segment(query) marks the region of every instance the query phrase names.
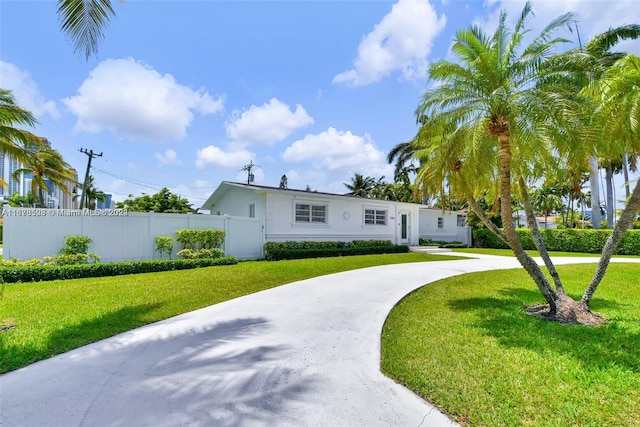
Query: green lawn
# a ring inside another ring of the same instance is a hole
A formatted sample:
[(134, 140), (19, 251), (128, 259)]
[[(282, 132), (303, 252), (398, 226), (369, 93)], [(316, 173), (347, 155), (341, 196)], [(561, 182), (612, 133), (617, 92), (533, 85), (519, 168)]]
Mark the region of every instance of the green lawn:
[[(459, 276), (433, 283), (407, 296), (392, 311), (383, 329), (382, 342), (382, 368), (385, 373), (433, 403), (463, 425), (482, 426), (640, 426), (640, 288), (639, 284), (640, 264), (612, 264), (593, 301), (592, 308), (611, 320), (601, 328), (565, 326), (531, 317), (524, 313), (523, 308), (542, 299), (533, 283), (523, 270), (485, 272)], [(574, 298), (579, 296), (594, 272), (595, 264), (557, 267), (569, 292)]]
[(220, 266), (190, 270), (111, 277), (6, 285), (3, 299), (0, 303), (0, 326), (14, 326), (0, 332), (0, 374), (98, 340), (159, 320), (255, 292), (306, 278), (376, 265), (442, 260), (446, 257), (421, 253), (406, 253), (272, 262), (260, 261), (243, 262), (230, 266)]

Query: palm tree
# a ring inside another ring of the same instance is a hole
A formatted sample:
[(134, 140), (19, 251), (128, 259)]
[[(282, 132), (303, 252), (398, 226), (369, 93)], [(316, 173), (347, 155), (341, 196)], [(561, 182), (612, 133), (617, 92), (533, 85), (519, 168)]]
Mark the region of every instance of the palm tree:
[[(586, 58), (595, 66), (589, 67), (592, 74), (592, 79), (579, 78), (573, 81), (576, 86), (575, 92), (579, 91), (592, 81), (600, 78), (607, 68), (611, 67), (616, 61), (623, 57), (624, 53), (610, 51), (621, 40), (640, 38), (640, 25), (633, 24), (613, 28), (594, 37), (583, 49), (582, 45), (578, 50), (568, 51), (564, 58), (573, 56), (577, 61), (582, 61)], [(593, 157), (589, 159), (591, 178), (591, 190), (594, 206), (600, 206), (600, 195), (597, 172), (599, 166), (597, 158)], [(607, 216), (608, 225), (612, 227), (613, 211), (612, 178), (611, 170), (607, 169), (607, 176)], [(600, 228), (600, 214), (594, 210), (592, 218), (594, 228)], [(589, 125), (592, 121), (592, 116), (588, 113), (585, 125)], [(611, 159), (601, 159), (599, 160), (606, 165)], [(625, 186), (627, 199), (629, 195), (628, 186)], [(637, 153), (630, 153), (630, 160)], [(628, 181), (625, 167), (625, 181)]]
[[(602, 142), (605, 151), (611, 154), (635, 153), (640, 152), (640, 98), (637, 91), (640, 86), (640, 57), (628, 53), (606, 71), (592, 93), (601, 103), (596, 116), (596, 122), (600, 124), (601, 133), (593, 136), (595, 140)], [(626, 206), (605, 245), (595, 274), (581, 299), (584, 304), (588, 306), (592, 297), (604, 276), (610, 260), (632, 222), (640, 205), (640, 182), (639, 180), (627, 201)], [(612, 137), (620, 144), (606, 144), (607, 137)]]
[(58, 7), (57, 12), (61, 29), (67, 36), (70, 40), (76, 53), (82, 53), (87, 60), (92, 54), (97, 53), (98, 43), (103, 36), (104, 29), (108, 26), (109, 21), (115, 14), (111, 0), (57, 0)]
[(84, 198), (85, 200), (84, 206), (90, 210), (95, 210), (97, 207), (97, 201), (104, 203), (107, 199), (107, 195), (96, 187), (94, 181), (94, 177), (90, 174), (86, 184), (79, 184), (78, 187), (82, 189), (82, 194), (73, 196), (75, 201), (80, 197)]
[[(22, 108), (17, 105), (11, 91), (0, 89), (0, 153), (5, 153), (10, 155), (17, 160), (21, 162), (26, 161), (30, 156), (30, 152), (26, 149), (29, 147), (42, 147), (42, 142), (40, 138), (31, 132), (15, 127), (18, 126), (24, 126), (33, 127), (37, 122), (32, 113)], [(0, 175), (0, 184), (6, 186), (6, 184)]]
[(375, 179), (369, 176), (365, 177), (361, 174), (355, 173), (354, 177), (351, 178), (351, 184), (343, 183), (349, 191), (348, 195), (360, 197), (369, 197), (375, 183)]
[(544, 186), (531, 192), (531, 199), (534, 209), (544, 214), (545, 220), (545, 228), (548, 228), (547, 223), (547, 216), (553, 211), (563, 207), (563, 202), (561, 198), (553, 188)]
[(61, 155), (58, 151), (47, 146), (31, 152), (29, 156), (23, 161), (24, 166), (15, 170), (13, 174), (13, 179), (19, 179), (20, 175), (28, 173), (32, 173), (31, 188), (31, 192), (37, 204), (41, 206), (44, 202), (44, 191), (51, 191), (49, 184), (57, 186), (64, 192), (70, 195), (71, 193), (67, 187), (67, 184), (74, 179), (74, 175), (69, 164), (65, 162)]
[[(429, 68), (429, 77), (436, 84), (425, 93), (417, 112), (418, 120), (431, 136), (427, 148), (433, 164), (423, 163), (420, 179), (435, 178), (439, 183), (448, 182), (452, 189), (464, 195), (470, 206), (489, 228), (506, 242), (534, 281), (547, 303), (543, 308), (532, 310), (535, 314), (567, 322), (597, 323), (600, 319), (584, 306), (567, 296), (545, 248), (534, 218), (526, 183), (538, 168), (550, 169), (558, 166), (559, 157), (572, 155), (570, 148), (577, 145), (578, 134), (566, 131), (576, 126), (579, 101), (563, 82), (571, 75), (585, 72), (575, 64), (565, 61), (548, 61), (555, 46), (568, 40), (553, 37), (555, 32), (573, 22), (576, 18), (570, 12), (551, 21), (531, 43), (520, 49), (526, 34), (525, 23), (532, 15), (531, 5), (527, 2), (513, 29), (508, 28), (506, 11), (501, 13), (497, 29), (491, 36), (475, 25), (457, 32), (451, 49), (459, 62), (440, 60)], [(516, 232), (512, 219), (512, 191), (518, 187), (534, 240), (555, 282), (554, 290), (542, 270), (524, 250)], [(499, 231), (479, 208), (475, 198), (495, 186), (500, 199), (500, 210), (504, 231)]]

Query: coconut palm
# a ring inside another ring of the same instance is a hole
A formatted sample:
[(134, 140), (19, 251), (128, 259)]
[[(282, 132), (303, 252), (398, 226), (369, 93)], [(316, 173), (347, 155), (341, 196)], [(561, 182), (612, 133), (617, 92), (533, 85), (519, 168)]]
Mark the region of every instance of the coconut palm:
[[(506, 242), (537, 285), (548, 304), (534, 313), (563, 321), (576, 321), (592, 324), (600, 319), (585, 307), (567, 296), (546, 251), (535, 222), (526, 183), (537, 169), (557, 168), (559, 159), (573, 154), (571, 148), (577, 145), (578, 132), (566, 132), (576, 126), (579, 100), (563, 82), (574, 74), (585, 74), (579, 63), (568, 61), (549, 61), (555, 47), (568, 40), (554, 37), (555, 32), (576, 20), (571, 12), (554, 19), (526, 46), (522, 46), (526, 34), (525, 23), (533, 16), (531, 6), (528, 2), (512, 30), (508, 28), (506, 11), (501, 13), (497, 29), (492, 35), (475, 26), (456, 32), (452, 51), (459, 61), (440, 60), (429, 68), (429, 77), (435, 84), (424, 95), (417, 111), (418, 119), (430, 137), (426, 149), (431, 161), (422, 165), (419, 176), (422, 181), (433, 179), (438, 183), (448, 182), (451, 189), (465, 195), (470, 206), (489, 228)], [(556, 289), (552, 287), (542, 270), (524, 250), (515, 230), (512, 207), (513, 193), (518, 187), (536, 243), (554, 279)], [(498, 230), (478, 208), (475, 198), (494, 187), (500, 199), (500, 210), (504, 231)], [(593, 148), (582, 145), (583, 152), (592, 152)]]
[[(26, 161), (30, 154), (26, 147), (42, 147), (42, 142), (40, 138), (34, 134), (26, 130), (16, 127), (21, 126), (33, 127), (37, 122), (32, 113), (22, 108), (17, 105), (11, 91), (0, 89), (0, 153), (5, 153), (10, 155), (17, 160), (21, 162)], [(0, 175), (0, 184), (5, 185), (6, 184)]]
[(111, 0), (58, 0), (57, 5), (58, 18), (61, 29), (67, 36), (70, 40), (76, 53), (82, 53), (87, 60), (92, 54), (97, 53), (98, 44), (103, 35), (105, 29), (108, 25), (109, 21), (115, 14)]
[(71, 170), (71, 166), (66, 162), (58, 151), (47, 146), (42, 148), (36, 149), (23, 161), (23, 167), (16, 169), (13, 174), (13, 179), (18, 179), (23, 174), (29, 173), (32, 175), (31, 186), (31, 192), (37, 204), (42, 205), (44, 201), (44, 191), (51, 191), (49, 184), (57, 186), (65, 193), (70, 195), (71, 191), (68, 188), (68, 183), (74, 179), (74, 174)]
[(376, 182), (375, 179), (369, 176), (365, 177), (361, 174), (355, 173), (354, 177), (351, 178), (351, 184), (343, 183), (349, 191), (348, 195), (360, 197), (370, 197), (370, 194)]

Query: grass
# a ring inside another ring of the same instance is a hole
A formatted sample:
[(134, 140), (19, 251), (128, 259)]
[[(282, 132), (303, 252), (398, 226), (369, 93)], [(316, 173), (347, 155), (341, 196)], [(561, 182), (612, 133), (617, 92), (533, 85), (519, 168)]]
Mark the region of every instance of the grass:
[(183, 313), (255, 292), (303, 279), (337, 272), (378, 265), (443, 260), (448, 257), (418, 253), (406, 253), (272, 262), (260, 261), (249, 261), (230, 266), (219, 266), (199, 269), (110, 277), (6, 285), (3, 299), (0, 304), (0, 326), (13, 327), (0, 331), (0, 374), (137, 327)]
[[(454, 252), (483, 254), (501, 256), (514, 256), (513, 251), (509, 249), (499, 249), (477, 248), (457, 248), (452, 250)], [(586, 253), (570, 252), (550, 251), (549, 254), (552, 257), (592, 257), (599, 258), (601, 254), (597, 253)], [(540, 256), (538, 251), (532, 250), (525, 251), (531, 256), (536, 257)], [(637, 256), (625, 255), (616, 255), (615, 258), (637, 258)]]
[[(637, 278), (640, 274), (640, 264), (612, 264), (593, 301), (592, 308), (611, 320), (603, 327), (595, 328), (565, 326), (537, 319), (525, 314), (522, 308), (543, 299), (523, 270), (484, 272), (455, 277), (430, 284), (407, 296), (391, 312), (382, 333), (382, 371), (419, 394), (463, 425), (480, 426), (640, 426), (640, 289)], [(570, 296), (578, 298), (596, 269), (593, 265), (558, 266)]]

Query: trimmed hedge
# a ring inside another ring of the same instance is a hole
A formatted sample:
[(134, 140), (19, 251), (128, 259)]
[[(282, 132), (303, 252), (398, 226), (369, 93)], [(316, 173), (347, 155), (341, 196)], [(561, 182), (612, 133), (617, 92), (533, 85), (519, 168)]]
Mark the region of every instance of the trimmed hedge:
[(72, 279), (94, 277), (100, 277), (155, 272), (190, 269), (220, 265), (232, 265), (238, 262), (237, 258), (229, 256), (220, 258), (208, 259), (150, 260), (96, 263), (92, 264), (60, 265), (48, 265), (5, 267), (0, 268), (0, 277), (6, 283), (33, 282)]
[(409, 251), (409, 247), (405, 245), (395, 245), (389, 240), (356, 240), (351, 242), (344, 242), (324, 241), (320, 242), (310, 241), (267, 242), (264, 246), (266, 260), (276, 260), (329, 257), (391, 253), (404, 253)]
[[(579, 229), (545, 229), (540, 231), (547, 250), (552, 251), (594, 253), (601, 253), (605, 243), (613, 230)], [(486, 228), (473, 230), (473, 235), (474, 247), (508, 249), (507, 245), (490, 231)], [(615, 254), (624, 255), (640, 255), (640, 230), (628, 230)], [(515, 230), (525, 250), (536, 250), (531, 234), (531, 231), (527, 228), (522, 228)]]
[(419, 238), (419, 246), (437, 246), (440, 248), (467, 248), (468, 246), (464, 243), (457, 241), (451, 241), (433, 240), (426, 238)]

